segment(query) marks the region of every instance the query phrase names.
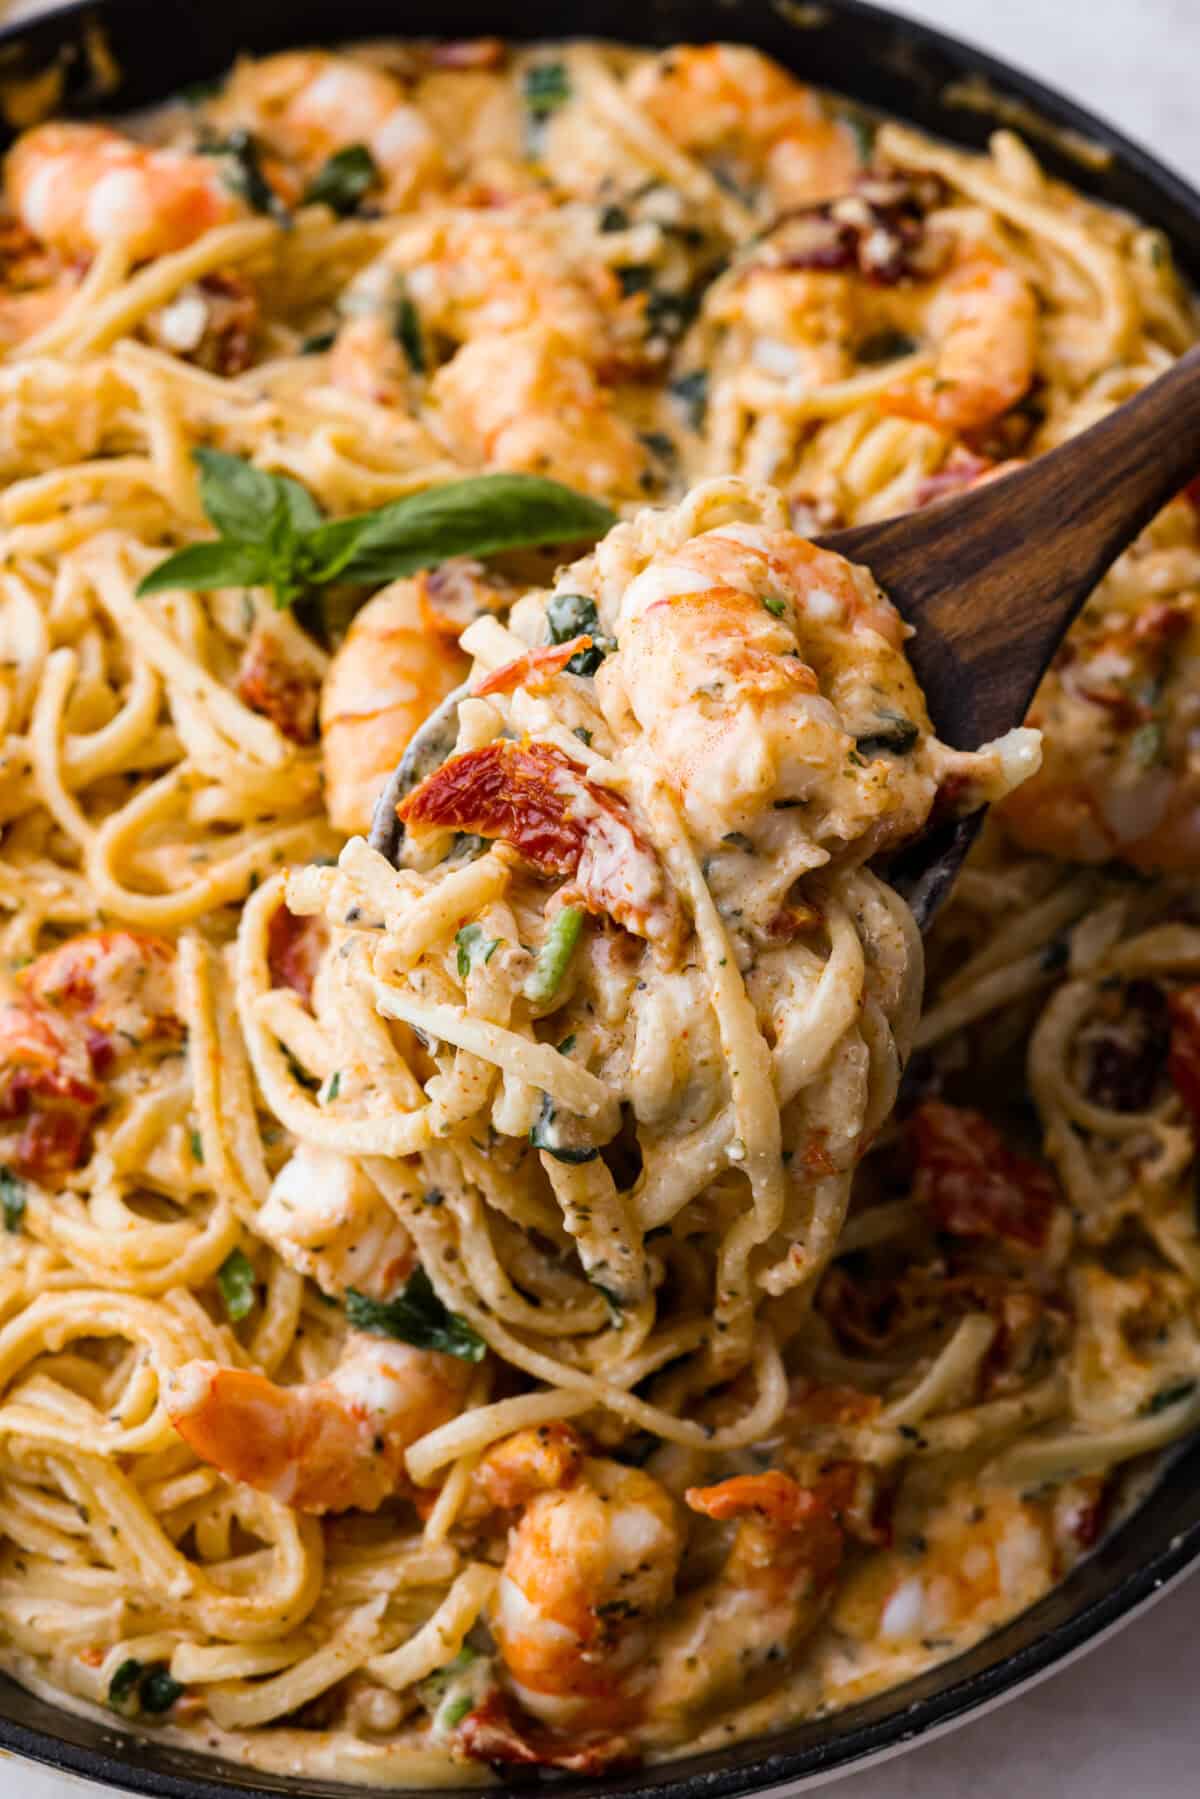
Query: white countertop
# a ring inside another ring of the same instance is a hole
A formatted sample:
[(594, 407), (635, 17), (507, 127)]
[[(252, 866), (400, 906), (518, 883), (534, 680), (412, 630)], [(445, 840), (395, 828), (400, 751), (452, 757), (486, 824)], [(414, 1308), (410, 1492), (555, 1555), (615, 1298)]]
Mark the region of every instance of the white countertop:
[[(950, 1735), (837, 1785), (838, 1799), (1082, 1799), (1196, 1799), (1200, 1792), (1200, 1718), (1196, 1697), (1200, 1619), (1200, 1580), (1178, 1588), (1124, 1632), (1033, 1691)], [(973, 41), (1034, 72), (1114, 121), (1200, 183), (1200, 105), (1196, 96), (1200, 66), (1200, 0), (897, 0), (902, 9)], [(62, 1799), (85, 1790), (77, 1783), (4, 1757), (0, 1762), (0, 1794), (27, 1799)], [(34, 9), (1, 4), (0, 13)]]

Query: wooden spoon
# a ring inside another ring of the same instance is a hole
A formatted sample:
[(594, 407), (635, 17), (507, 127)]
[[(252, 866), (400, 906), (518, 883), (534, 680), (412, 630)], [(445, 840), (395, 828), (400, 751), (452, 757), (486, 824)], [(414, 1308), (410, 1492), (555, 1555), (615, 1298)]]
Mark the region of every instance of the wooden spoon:
[[(1200, 471), (1200, 349), (1198, 345), (1129, 401), (1077, 436), (1022, 468), (962, 495), (889, 520), (826, 535), (816, 541), (855, 562), (865, 564), (916, 632), (905, 646), (939, 737), (956, 747), (973, 749), (1022, 722), (1041, 676), (1072, 621), (1105, 572), (1163, 505)], [(923, 929), (947, 894), (983, 817), (979, 813), (928, 832), (893, 859), (886, 876), (905, 895)]]
[[(1139, 394), (1091, 428), (1026, 466), (963, 495), (887, 521), (831, 534), (816, 541), (866, 566), (915, 631), (906, 648), (940, 738), (958, 748), (973, 749), (1021, 723), (1053, 651), (1098, 581), (1159, 509), (1200, 470), (1200, 351), (1197, 345)], [(947, 894), (983, 816), (978, 814), (933, 829), (891, 860), (886, 876), (905, 895), (923, 929)], [(372, 845), (395, 862), (404, 834), (395, 813), (400, 798), (451, 751), (461, 687), (420, 728), (379, 800), (371, 832)]]

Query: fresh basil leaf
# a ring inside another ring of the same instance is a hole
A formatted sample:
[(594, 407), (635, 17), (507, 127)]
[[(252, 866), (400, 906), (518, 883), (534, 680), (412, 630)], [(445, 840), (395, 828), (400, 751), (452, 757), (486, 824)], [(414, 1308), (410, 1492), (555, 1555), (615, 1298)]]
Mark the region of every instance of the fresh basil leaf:
[(22, 1230), (26, 1208), (26, 1196), (23, 1184), (8, 1167), (0, 1167), (0, 1208), (3, 1214), (4, 1229), (14, 1235)]
[(334, 152), (316, 173), (304, 194), (305, 203), (326, 205), (341, 216), (347, 216), (355, 211), (366, 194), (381, 184), (381, 171), (367, 144), (355, 143)]
[(273, 474), (270, 478), (276, 485), (278, 501), (284, 515), (294, 529), (300, 533), (312, 532), (324, 524), (324, 515), (308, 490), (292, 478)]
[(193, 459), (198, 469), (200, 498), (207, 517), (220, 534), (243, 543), (258, 544), (266, 540), (280, 512), (279, 479), (241, 457), (209, 448), (198, 448), (193, 451)]
[(231, 1322), (238, 1322), (247, 1316), (255, 1303), (256, 1284), (253, 1266), (240, 1248), (234, 1248), (217, 1270), (217, 1281), (226, 1313)]
[(318, 566), (326, 567), (325, 577), (376, 585), (462, 555), (482, 556), (509, 549), (598, 538), (616, 521), (610, 508), (546, 477), (500, 473), (467, 478), (423, 491), (360, 517), (358, 539), (331, 568), (324, 555), (327, 533), (334, 533), (351, 521), (338, 520), (313, 533), (312, 546)]
[(258, 546), (222, 538), (218, 540), (191, 545), (168, 557), (145, 576), (137, 588), (137, 597), (143, 597), (159, 592), (191, 589), (195, 591), (264, 585), (270, 578), (270, 562), (266, 551)]
[(424, 1269), (417, 1267), (400, 1293), (386, 1301), (376, 1300), (351, 1287), (347, 1290), (345, 1308), (348, 1322), (356, 1329), (406, 1342), (418, 1348), (433, 1350), (472, 1362), (481, 1362), (486, 1354), (486, 1345), (466, 1320), (447, 1309), (437, 1295)]

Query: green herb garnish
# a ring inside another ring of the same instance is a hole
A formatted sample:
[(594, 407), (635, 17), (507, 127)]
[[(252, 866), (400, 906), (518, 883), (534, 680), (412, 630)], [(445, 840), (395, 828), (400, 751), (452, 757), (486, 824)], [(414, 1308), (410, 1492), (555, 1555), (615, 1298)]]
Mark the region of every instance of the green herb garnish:
[(370, 191), (381, 184), (381, 171), (369, 148), (363, 142), (346, 146), (332, 154), (313, 177), (303, 197), (306, 204), (325, 204), (342, 217), (352, 214)]
[(590, 1280), (589, 1284), (604, 1298), (608, 1307), (610, 1325), (615, 1329), (623, 1329), (625, 1322), (623, 1305), (618, 1295), (598, 1281)]
[(1153, 720), (1140, 726), (1130, 737), (1130, 753), (1135, 763), (1142, 768), (1150, 768), (1163, 761), (1165, 746), (1165, 731), (1161, 721)]
[(200, 146), (200, 153), (222, 159), (221, 175), (227, 187), (254, 211), (284, 221), (289, 217), (287, 210), (268, 182), (261, 166), (261, 145), (252, 134), (242, 129), (235, 129), (224, 139)]
[(183, 1685), (171, 1676), (165, 1664), (156, 1664), (147, 1669), (140, 1686), (141, 1705), (144, 1711), (154, 1715), (165, 1713), (171, 1709), (184, 1690)]
[(471, 1362), (481, 1362), (486, 1354), (486, 1344), (464, 1318), (448, 1310), (438, 1297), (424, 1269), (417, 1267), (399, 1294), (386, 1301), (373, 1299), (354, 1288), (348, 1288), (345, 1305), (347, 1319), (353, 1328), (406, 1342), (418, 1348), (438, 1351)]
[(787, 603), (781, 598), (774, 596), (766, 596), (761, 599), (762, 607), (774, 617), (781, 618), (787, 615)]
[(551, 923), (538, 953), (534, 968), (524, 985), (524, 996), (533, 1005), (545, 1005), (554, 997), (561, 985), (581, 934), (584, 917), (583, 907), (567, 906), (558, 911)]
[(560, 1121), (556, 1107), (549, 1094), (543, 1093), (541, 1109), (530, 1130), (530, 1142), (532, 1146), (547, 1153), (557, 1160), (569, 1165), (581, 1165), (599, 1157), (599, 1149), (594, 1146), (573, 1147), (563, 1141)]
[(231, 1322), (239, 1322), (249, 1314), (255, 1302), (256, 1282), (254, 1268), (241, 1248), (234, 1248), (217, 1271), (217, 1281), (226, 1313)]
[(857, 345), (856, 356), (860, 362), (871, 365), (877, 365), (911, 355), (920, 347), (918, 341), (910, 335), (896, 330), (882, 330), (865, 339)]
[(547, 604), (546, 619), (550, 644), (561, 644), (581, 635), (592, 636), (592, 646), (575, 654), (566, 664), (566, 671), (583, 676), (593, 676), (607, 655), (616, 648), (615, 640), (601, 632), (595, 602), (588, 596), (575, 593), (555, 593)]
[(857, 749), (865, 756), (873, 756), (881, 753), (904, 754), (911, 750), (916, 743), (920, 733), (917, 725), (902, 715), (886, 709), (880, 709), (879, 716), (880, 723), (875, 730), (856, 737)]
[(681, 404), (684, 408), (690, 428), (694, 431), (702, 430), (708, 406), (709, 375), (707, 370), (698, 369), (677, 377), (669, 385), (669, 391)]
[(135, 1658), (128, 1658), (119, 1665), (110, 1680), (107, 1697), (109, 1707), (123, 1716), (135, 1716), (139, 1707), (138, 1687), (143, 1673), (143, 1664)]
[(1143, 1408), (1144, 1414), (1150, 1416), (1156, 1415), (1191, 1398), (1197, 1390), (1197, 1382), (1193, 1379), (1185, 1379), (1170, 1384), (1156, 1392)]
[(8, 1166), (0, 1167), (0, 1208), (3, 1214), (4, 1229), (14, 1235), (22, 1230), (27, 1200), (24, 1186)]
[(500, 945), (501, 939), (487, 939), (480, 924), (471, 924), (461, 928), (456, 934), (455, 941), (457, 948), (456, 966), (459, 978), (465, 981), (476, 964), (480, 962), (486, 965)]
[(523, 97), (527, 109), (535, 121), (543, 121), (568, 101), (571, 95), (570, 79), (565, 65), (561, 62), (548, 62), (531, 65), (525, 72), (523, 82)]
[(415, 374), (424, 374), (427, 364), (420, 316), (414, 303), (407, 293), (402, 292), (396, 297), (393, 324), (393, 334), (403, 350), (410, 367)]
[(203, 1142), (201, 1132), (193, 1127), (189, 1134), (189, 1146), (192, 1159), (198, 1163), (204, 1163)]
[(138, 596), (181, 589), (202, 590), (261, 585), (272, 588), (277, 606), (290, 605), (311, 590), (336, 581), (373, 587), (461, 555), (478, 556), (515, 548), (597, 538), (615, 521), (609, 508), (550, 479), (522, 474), (481, 475), (435, 487), (370, 512), (327, 520), (308, 491), (293, 479), (265, 471), (240, 458), (208, 448), (192, 452), (200, 472), (200, 496), (207, 517), (219, 534), (216, 540), (191, 545), (169, 556), (144, 578)]
[(157, 1662), (147, 1665), (135, 1658), (128, 1658), (120, 1664), (110, 1680), (107, 1698), (108, 1706), (124, 1718), (133, 1719), (143, 1714), (160, 1715), (170, 1710), (184, 1690), (183, 1685), (172, 1677), (165, 1662)]
[(615, 272), (620, 286), (622, 297), (629, 297), (643, 293), (648, 293), (651, 289), (655, 272), (652, 266), (647, 264), (628, 264), (617, 268)]
[(657, 290), (649, 295), (646, 310), (646, 325), (650, 335), (662, 337), (673, 343), (681, 337), (697, 316), (699, 305), (699, 296), (691, 291), (679, 293)]
[(341, 1081), (341, 1069), (334, 1071), (327, 1082), (324, 1097), (324, 1104), (330, 1104), (336, 1100), (340, 1091)]

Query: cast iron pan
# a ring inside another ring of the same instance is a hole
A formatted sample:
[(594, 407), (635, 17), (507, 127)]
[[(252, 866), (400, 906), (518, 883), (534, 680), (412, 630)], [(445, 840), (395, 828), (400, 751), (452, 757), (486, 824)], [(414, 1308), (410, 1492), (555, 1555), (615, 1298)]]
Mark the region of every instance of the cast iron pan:
[[(98, 0), (0, 31), (0, 98), (9, 80), (59, 63), (63, 71), (62, 109), (81, 115), (146, 105), (187, 84), (218, 75), (238, 54), (380, 34), (500, 35), (535, 38), (584, 33), (661, 46), (677, 40), (738, 39), (764, 48), (803, 77), (968, 146), (982, 146), (998, 118), (1015, 118), (1049, 168), (1089, 194), (1130, 210), (1168, 233), (1183, 271), (1200, 286), (1200, 194), (1099, 120), (1030, 78), (940, 33), (856, 0), (575, 0), (527, 0), (518, 11), (495, 0), (441, 0), (433, 12), (372, 0)], [(789, 1793), (898, 1751), (1010, 1695), (1081, 1652), (1138, 1611), (1200, 1558), (1200, 1442), (1175, 1454), (1143, 1505), (1049, 1596), (971, 1651), (903, 1686), (826, 1719), (801, 1724), (764, 1740), (603, 1780), (604, 1793), (642, 1799), (723, 1799), (727, 1795)], [(0, 1677), (0, 1746), (56, 1767), (143, 1794), (180, 1799), (225, 1799), (232, 1792), (343, 1796), (356, 1789), (246, 1771), (59, 1710)], [(998, 113), (963, 105), (954, 95), (966, 80), (1000, 97)], [(88, 47), (100, 25), (120, 71), (116, 83)], [(537, 1785), (528, 1777), (490, 1789), (499, 1799)], [(555, 1780), (556, 1790), (599, 1790), (595, 1783)], [(1071, 146), (1080, 140), (1104, 153), (1080, 159)]]

